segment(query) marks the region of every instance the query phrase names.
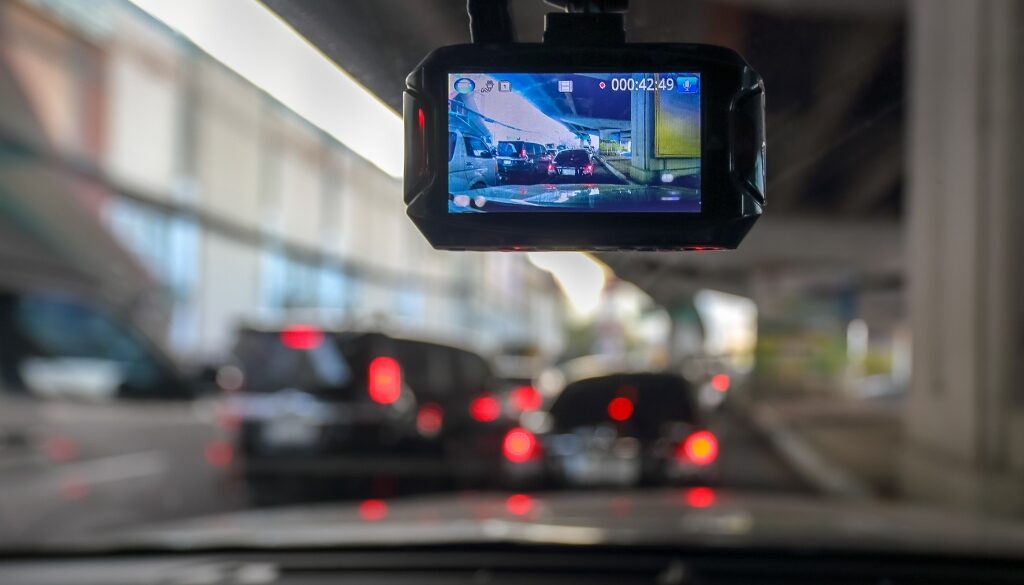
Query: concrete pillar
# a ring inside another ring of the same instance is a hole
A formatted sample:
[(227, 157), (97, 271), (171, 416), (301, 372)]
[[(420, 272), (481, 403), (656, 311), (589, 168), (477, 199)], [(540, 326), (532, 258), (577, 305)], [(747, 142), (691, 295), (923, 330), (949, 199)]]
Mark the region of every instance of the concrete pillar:
[(913, 379), (906, 411), (906, 436), (901, 468), (902, 487), (908, 496), (976, 509), (1024, 513), (1024, 326), (1022, 322), (1024, 250), (1024, 167), (1021, 163), (1024, 143), (1024, 58), (1018, 31), (1024, 30), (1024, 3), (1014, 0), (913, 0), (910, 5), (911, 46), (908, 168), (909, 176), (909, 305), (913, 335)]

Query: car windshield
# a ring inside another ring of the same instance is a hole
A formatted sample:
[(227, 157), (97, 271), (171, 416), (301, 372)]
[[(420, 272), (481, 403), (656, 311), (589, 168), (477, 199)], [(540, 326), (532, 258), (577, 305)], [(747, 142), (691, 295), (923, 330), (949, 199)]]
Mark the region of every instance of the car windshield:
[(520, 152), (524, 147), (522, 143), (508, 142), (499, 142), (498, 151), (499, 156), (514, 157), (520, 156)]
[[(427, 163), (447, 171), (449, 225), (499, 226), (518, 210), (531, 228), (570, 231), (582, 211), (609, 230), (645, 211), (684, 230), (734, 212), (721, 189), (747, 189), (739, 175), (725, 187), (706, 180), (759, 157), (730, 149), (754, 135), (736, 102), (727, 122), (707, 113), (724, 81), (707, 71), (579, 70), (553, 62), (526, 72), (511, 62), (436, 79), (436, 95), (403, 98), (408, 74), (436, 47), (471, 42), (466, 1), (116, 0), (5, 0), (0, 8), (0, 553), (53, 545), (188, 549), (286, 546), (311, 515), (339, 532), (307, 531), (317, 545), (428, 539), (591, 543), (613, 533), (633, 543), (698, 535), (702, 545), (745, 539), (806, 550), (837, 541), (855, 551), (926, 545), (926, 553), (956, 552), (935, 539), (965, 533), (977, 550), (1024, 541), (1024, 370), (1024, 86), (1024, 3), (1011, 0), (704, 0), (630, 3), (623, 20), (630, 43), (701, 42), (735, 49), (765, 80), (765, 212), (737, 250), (666, 252), (656, 241), (643, 250), (456, 252), (433, 249), (417, 229), (404, 186), (444, 183), (405, 164), (404, 153), (434, 135)], [(507, 3), (521, 50), (541, 51), (546, 2), (521, 0)], [(568, 2), (597, 11), (620, 2)]]

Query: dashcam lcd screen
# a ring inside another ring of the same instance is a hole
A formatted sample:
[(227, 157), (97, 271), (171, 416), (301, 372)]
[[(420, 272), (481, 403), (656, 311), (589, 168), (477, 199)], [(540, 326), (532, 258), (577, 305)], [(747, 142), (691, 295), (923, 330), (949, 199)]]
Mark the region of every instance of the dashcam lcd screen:
[(701, 76), (695, 73), (453, 73), (448, 75), (448, 169), (449, 213), (470, 213), (567, 211), (572, 212), (672, 212), (695, 213), (701, 212)]

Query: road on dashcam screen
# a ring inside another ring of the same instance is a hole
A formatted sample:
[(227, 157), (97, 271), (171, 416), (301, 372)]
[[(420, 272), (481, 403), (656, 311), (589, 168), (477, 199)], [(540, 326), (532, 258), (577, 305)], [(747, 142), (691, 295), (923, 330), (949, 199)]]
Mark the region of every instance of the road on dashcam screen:
[(506, 184), (522, 184), (526, 185), (533, 184), (602, 184), (623, 185), (628, 183), (609, 171), (605, 163), (599, 160), (595, 160), (593, 164), (593, 175), (541, 175), (534, 177), (514, 177)]

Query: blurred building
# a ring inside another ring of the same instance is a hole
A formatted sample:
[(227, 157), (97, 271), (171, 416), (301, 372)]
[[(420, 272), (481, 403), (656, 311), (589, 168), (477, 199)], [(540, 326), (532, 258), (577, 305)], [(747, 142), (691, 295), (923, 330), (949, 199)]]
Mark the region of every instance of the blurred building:
[[(420, 332), (490, 350), (509, 342), (533, 344), (552, 354), (562, 346), (563, 312), (562, 297), (547, 274), (529, 264), (523, 255), (443, 253), (432, 250), (405, 216), (400, 180), (390, 177), (133, 6), (120, 0), (26, 0), (0, 3), (0, 64), (9, 83), (2, 103), (26, 102), (40, 139), (19, 130), (24, 124), (16, 108), (4, 107), (0, 115), (6, 149), (47, 161), (61, 190), (51, 210), (66, 202), (106, 229), (136, 262), (134, 277), (147, 299), (145, 321), (181, 357), (209, 356), (224, 352), (238, 323), (298, 318)], [(70, 224), (64, 215), (43, 211), (41, 230), (58, 240), (85, 227)], [(14, 214), (30, 204), (26, 189), (7, 188), (0, 214)], [(106, 256), (87, 261), (76, 257), (71, 263), (106, 281), (129, 278), (123, 270), (110, 277), (101, 275)], [(88, 248), (99, 236), (64, 246), (69, 250)]]

